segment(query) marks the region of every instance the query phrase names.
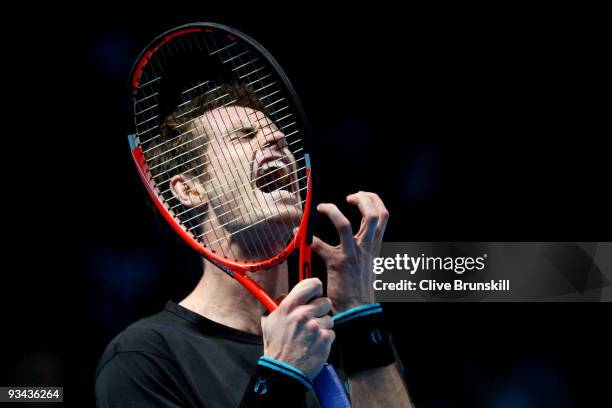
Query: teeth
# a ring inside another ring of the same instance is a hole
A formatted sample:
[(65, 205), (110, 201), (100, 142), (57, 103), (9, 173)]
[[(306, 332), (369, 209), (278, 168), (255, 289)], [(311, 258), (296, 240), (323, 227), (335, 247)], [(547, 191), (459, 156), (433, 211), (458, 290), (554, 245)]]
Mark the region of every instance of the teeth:
[(276, 159), (265, 162), (258, 168), (255, 182), (258, 188), (267, 193), (277, 190), (284, 189), (290, 189), (290, 174), (289, 167), (282, 159)]
[(287, 175), (288, 173), (287, 165), (282, 161), (282, 160), (278, 159), (277, 160), (269, 161), (264, 163), (258, 170), (257, 176), (259, 177), (273, 170), (277, 169)]

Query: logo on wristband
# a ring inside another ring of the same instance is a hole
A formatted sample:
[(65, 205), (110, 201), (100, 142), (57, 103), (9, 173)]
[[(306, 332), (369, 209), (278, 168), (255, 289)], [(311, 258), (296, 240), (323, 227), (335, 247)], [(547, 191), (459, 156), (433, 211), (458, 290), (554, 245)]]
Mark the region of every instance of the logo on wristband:
[(373, 344), (379, 344), (382, 340), (382, 335), (379, 329), (380, 328), (374, 328), (370, 333), (370, 338)]
[(256, 394), (263, 395), (267, 393), (268, 389), (267, 383), (265, 379), (261, 378), (257, 378), (253, 389)]

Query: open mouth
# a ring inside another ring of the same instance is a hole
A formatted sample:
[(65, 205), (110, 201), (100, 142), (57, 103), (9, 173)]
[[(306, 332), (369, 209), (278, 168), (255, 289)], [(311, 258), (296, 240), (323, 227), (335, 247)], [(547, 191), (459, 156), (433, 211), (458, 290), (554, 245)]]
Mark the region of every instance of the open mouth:
[(267, 157), (259, 163), (255, 172), (255, 185), (261, 192), (268, 193), (284, 190), (290, 193), (295, 193), (294, 176), (289, 160), (285, 157)]

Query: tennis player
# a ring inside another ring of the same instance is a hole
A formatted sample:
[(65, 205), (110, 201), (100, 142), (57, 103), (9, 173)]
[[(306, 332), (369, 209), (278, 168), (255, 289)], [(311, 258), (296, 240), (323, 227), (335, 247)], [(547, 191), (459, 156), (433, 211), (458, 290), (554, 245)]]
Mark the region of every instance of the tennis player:
[[(266, 316), (264, 307), (237, 282), (204, 260), (203, 276), (191, 293), (179, 303), (169, 302), (161, 312), (134, 323), (113, 339), (104, 352), (95, 374), (96, 404), (100, 407), (318, 407), (311, 384), (330, 357), (330, 349), (335, 346), (331, 358), (343, 381), (353, 407), (411, 407), (404, 380), (384, 322), (382, 309), (374, 300), (370, 270), (373, 257), (378, 256), (389, 214), (378, 195), (367, 191), (347, 195), (347, 202), (358, 207), (362, 215), (359, 231), (354, 235), (350, 222), (333, 203), (318, 204), (317, 211), (332, 222), (338, 232), (340, 244), (333, 246), (314, 236), (312, 248), (325, 262), (327, 269), (327, 297), (323, 296), (323, 283), (317, 278), (303, 280), (289, 291), (287, 262), (251, 276), (270, 294), (282, 300), (278, 309)], [(190, 112), (190, 132), (185, 132), (176, 143), (201, 149), (203, 176), (180, 174), (168, 178), (169, 191), (184, 207), (205, 209), (200, 228), (233, 238), (219, 240), (209, 245), (244, 260), (260, 250), (257, 243), (264, 239), (278, 250), (286, 245), (288, 237), (272, 234), (274, 223), (295, 224), (300, 218), (299, 197), (296, 204), (296, 181), (291, 176), (296, 165), (283, 134), (268, 117), (251, 93), (240, 87), (226, 86), (218, 91), (232, 93), (236, 103), (230, 107), (214, 105), (215, 93), (194, 101), (181, 112)], [(269, 199), (270, 205), (283, 206), (285, 210), (267, 214), (264, 206), (253, 214), (263, 227), (242, 231), (240, 223), (232, 214), (240, 210), (210, 192), (229, 190), (214, 186), (233, 182), (241, 189), (241, 204), (248, 206)], [(231, 181), (216, 170), (215, 163), (227, 163), (253, 163), (248, 173)], [(176, 150), (159, 156), (159, 171), (182, 164)], [(262, 178), (275, 171), (277, 181), (273, 189), (240, 177)], [(162, 135), (177, 126), (171, 114), (162, 126)], [(233, 138), (231, 143), (205, 143), (212, 138)], [(278, 172), (286, 172), (286, 177), (278, 177)]]

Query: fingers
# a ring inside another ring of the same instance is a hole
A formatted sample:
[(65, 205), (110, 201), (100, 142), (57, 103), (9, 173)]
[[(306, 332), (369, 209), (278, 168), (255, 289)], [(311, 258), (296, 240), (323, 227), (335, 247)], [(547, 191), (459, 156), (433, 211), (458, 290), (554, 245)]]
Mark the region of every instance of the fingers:
[(329, 330), (333, 328), (334, 322), (332, 317), (328, 315), (320, 317), (314, 319), (317, 323), (320, 328), (322, 329)]
[(290, 302), (302, 302), (310, 296), (305, 293), (315, 293), (319, 291), (310, 289), (321, 285), (317, 279), (307, 279), (296, 285), (297, 291), (290, 292), (280, 306), (267, 317), (262, 317), (261, 321), (264, 344), (264, 355), (292, 365), (302, 371), (311, 379), (315, 378), (328, 358), (335, 335), (333, 328), (334, 323), (332, 317), (327, 314), (331, 308), (331, 301), (327, 298), (320, 297), (313, 299), (308, 303), (295, 306), (290, 312), (285, 309)]
[(334, 248), (330, 245), (326, 243), (322, 240), (316, 236), (313, 236), (313, 240), (311, 246), (312, 250), (323, 259), (327, 259), (328, 255), (332, 252)]
[[(331, 348), (331, 344), (332, 344), (336, 337), (335, 333), (333, 330), (329, 329), (322, 329), (322, 337), (325, 342), (326, 342), (327, 346), (327, 352), (329, 355), (329, 349)], [(332, 325), (333, 323), (333, 318), (332, 320)]]
[[(339, 235), (343, 252), (348, 255), (352, 254), (355, 250), (357, 245), (364, 243), (380, 243), (384, 234), (389, 217), (389, 213), (380, 197), (374, 193), (361, 191), (347, 196), (347, 202), (357, 206), (362, 214), (362, 219), (359, 231), (353, 236), (352, 228), (350, 222), (334, 204), (324, 203), (318, 205), (317, 210), (321, 213), (327, 215), (334, 225)], [(320, 256), (325, 259), (337, 249), (321, 240), (317, 237), (313, 237), (312, 249)]]
[(377, 209), (379, 215), (379, 219), (375, 234), (374, 239), (381, 239), (384, 234), (389, 217), (389, 212), (383, 202), (381, 198), (375, 193), (368, 192), (367, 195), (372, 201), (374, 205)]
[(289, 294), (285, 296), (280, 304), (289, 311), (299, 308), (300, 312), (310, 317), (318, 318), (327, 315), (332, 309), (332, 304), (329, 298), (325, 297), (321, 297), (323, 291), (321, 282), (317, 277), (300, 281)]
[(346, 199), (349, 204), (357, 205), (362, 215), (362, 220), (360, 229), (356, 235), (356, 238), (360, 241), (371, 242), (376, 232), (376, 228), (379, 220), (379, 216), (377, 208), (375, 207), (367, 193), (363, 192), (360, 192), (349, 195)]
[(312, 299), (321, 297), (323, 293), (323, 286), (321, 281), (317, 278), (309, 278), (301, 281), (297, 284), (294, 287), (278, 306), (291, 310), (300, 305), (308, 304)]
[(332, 304), (329, 298), (325, 297), (321, 297), (313, 300), (307, 305), (303, 307), (305, 307), (306, 313), (313, 317), (321, 317), (327, 315), (332, 309)]
[(370, 242), (375, 239), (381, 240), (389, 217), (389, 214), (380, 197), (374, 193), (360, 192), (347, 196), (347, 201), (351, 204), (357, 205), (363, 216), (360, 229), (356, 236), (358, 243), (365, 242)]
[(348, 253), (353, 252), (355, 243), (354, 242), (352, 228), (350, 222), (339, 210), (336, 205), (328, 203), (322, 203), (317, 206), (317, 210), (328, 217), (334, 225), (339, 235), (341, 244), (345, 251)]

